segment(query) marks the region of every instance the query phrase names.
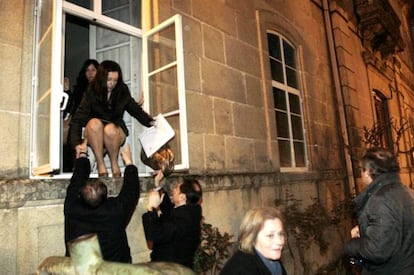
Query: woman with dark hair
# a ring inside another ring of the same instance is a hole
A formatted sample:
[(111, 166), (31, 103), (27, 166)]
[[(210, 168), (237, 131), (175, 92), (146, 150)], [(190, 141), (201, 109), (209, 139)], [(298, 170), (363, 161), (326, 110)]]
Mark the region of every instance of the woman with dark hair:
[(69, 113), (73, 115), (76, 111), (82, 99), (84, 94), (88, 87), (88, 86), (96, 76), (99, 64), (97, 60), (93, 59), (87, 59), (83, 64), (78, 74), (72, 95), (73, 99)]
[[(107, 152), (110, 159), (113, 177), (120, 177), (121, 173), (118, 163), (118, 157), (120, 146), (123, 145), (129, 133), (123, 118), (124, 112), (126, 111), (143, 125), (149, 128), (153, 123), (153, 118), (145, 112), (137, 102), (131, 96), (128, 87), (123, 80), (121, 68), (116, 62), (107, 60), (99, 65), (97, 74), (95, 78), (91, 83), (83, 98), (79, 107), (72, 119), (70, 138), (72, 146), (79, 151), (85, 151), (89, 145), (95, 156), (98, 172), (100, 177), (108, 177), (108, 172), (104, 162), (104, 153)], [(84, 134), (81, 133), (84, 126)]]
[(64, 172), (68, 172), (72, 171), (73, 167), (73, 161), (75, 157), (75, 153), (70, 143), (70, 123), (71, 117), (75, 113), (90, 82), (95, 78), (99, 64), (97, 60), (93, 59), (87, 59), (83, 64), (78, 74), (76, 82), (73, 92), (71, 91), (69, 78), (65, 77), (64, 82), (64, 91), (68, 96), (68, 102), (66, 107), (63, 113), (63, 148), (64, 152), (63, 157), (63, 168)]
[(285, 240), (285, 234), (283, 226), (283, 221), (281, 212), (277, 209), (272, 207), (262, 207), (260, 208), (253, 208), (246, 213), (241, 224), (238, 240), (238, 248), (235, 254), (227, 262), (220, 273), (222, 275), (233, 275), (231, 274), (248, 275), (252, 274), (259, 275), (285, 275), (286, 272), (280, 260)]

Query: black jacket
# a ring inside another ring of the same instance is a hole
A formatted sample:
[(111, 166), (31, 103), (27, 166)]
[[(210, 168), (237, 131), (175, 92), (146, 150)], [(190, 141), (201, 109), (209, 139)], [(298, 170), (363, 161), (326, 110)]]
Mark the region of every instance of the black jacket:
[[(254, 254), (250, 254), (240, 251), (242, 250), (238, 250), (226, 263), (220, 273), (220, 275), (271, 275), (270, 271), (261, 259), (254, 250)], [(286, 272), (281, 262), (279, 262), (282, 268), (283, 275), (286, 275)]]
[(174, 208), (169, 198), (166, 194), (160, 207), (162, 213), (159, 218), (156, 211), (147, 212), (143, 214), (142, 219), (146, 240), (152, 242), (153, 246), (151, 254), (151, 261), (158, 261), (175, 262), (193, 269), (193, 265), (195, 253), (200, 244), (201, 232), (201, 225), (202, 213), (200, 205), (185, 205)]
[(82, 134), (82, 127), (85, 127), (89, 120), (93, 118), (98, 118), (107, 123), (111, 122), (122, 128), (122, 129), (127, 137), (129, 133), (123, 118), (124, 112), (127, 111), (131, 116), (135, 118), (143, 125), (149, 127), (151, 126), (152, 117), (146, 113), (136, 101), (132, 98), (126, 85), (125, 85), (114, 91), (109, 100), (104, 99), (91, 89), (88, 89), (83, 98), (71, 121), (70, 138), (71, 145), (74, 147), (82, 142), (81, 136)]
[[(111, 261), (129, 263), (131, 262), (130, 250), (127, 239), (126, 228), (132, 215), (135, 210), (140, 194), (140, 187), (137, 168), (133, 165), (129, 165), (125, 168), (124, 177), (124, 182), (118, 197), (109, 197), (102, 205), (95, 209), (90, 208), (80, 200), (79, 195), (80, 188), (88, 179), (90, 171), (90, 164), (88, 158), (77, 158), (75, 162), (74, 172), (67, 190), (66, 198), (64, 203), (65, 225), (65, 243), (78, 237), (85, 234), (97, 233), (104, 260)], [(69, 252), (66, 248), (66, 255), (68, 256)]]
[(364, 269), (362, 274), (374, 274), (378, 275), (383, 274), (414, 274), (414, 191), (401, 184), (398, 174), (391, 173), (378, 176), (366, 189), (355, 198), (355, 202), (357, 207), (358, 222), (360, 230), (360, 238), (350, 240), (345, 246), (345, 253), (350, 256), (358, 259), (362, 259)]

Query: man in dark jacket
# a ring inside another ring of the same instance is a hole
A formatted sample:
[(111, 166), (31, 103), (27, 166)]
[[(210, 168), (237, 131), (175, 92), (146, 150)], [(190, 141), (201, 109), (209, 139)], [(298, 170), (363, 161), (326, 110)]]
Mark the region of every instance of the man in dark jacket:
[[(98, 238), (104, 260), (118, 262), (131, 263), (130, 249), (127, 238), (126, 228), (139, 200), (140, 192), (140, 187), (137, 168), (133, 165), (129, 145), (127, 144), (121, 151), (121, 155), (125, 165), (124, 182), (121, 191), (117, 197), (107, 197), (107, 186), (99, 179), (89, 180), (90, 168), (90, 163), (87, 157), (87, 153), (83, 151), (76, 152), (77, 156), (73, 175), (69, 184), (64, 205), (65, 223), (65, 242), (67, 247), (68, 242), (80, 236), (87, 234), (96, 233)], [(66, 249), (66, 255), (70, 257), (68, 247)]]
[[(202, 192), (199, 182), (193, 179), (182, 179), (173, 186), (171, 199), (162, 191), (160, 196), (159, 191), (150, 191), (148, 198), (148, 212), (143, 214), (142, 218), (146, 240), (150, 249), (152, 249), (151, 257), (151, 261), (161, 261), (178, 263), (193, 269), (193, 264), (195, 253), (200, 243), (201, 233), (201, 226), (202, 212), (200, 204)], [(162, 172), (158, 170), (155, 179), (157, 187), (163, 177)]]
[(402, 275), (414, 274), (414, 191), (406, 187), (401, 183), (398, 172), (400, 168), (396, 158), (391, 152), (381, 148), (369, 148), (362, 159), (362, 177), (367, 187), (355, 199), (359, 224), (351, 230), (351, 239), (345, 246), (345, 253), (362, 265), (363, 269), (362, 274), (385, 274), (389, 275), (394, 274)]

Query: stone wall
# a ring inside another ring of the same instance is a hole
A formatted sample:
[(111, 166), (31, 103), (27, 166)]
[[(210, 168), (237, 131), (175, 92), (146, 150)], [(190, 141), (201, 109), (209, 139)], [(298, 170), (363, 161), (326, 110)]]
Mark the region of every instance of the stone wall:
[[(38, 265), (46, 258), (50, 256), (63, 256), (65, 252), (63, 202), (68, 181), (62, 180), (57, 182), (49, 180), (32, 182), (15, 180), (0, 181), (0, 216), (2, 222), (0, 226), (0, 244), (2, 255), (0, 259), (0, 268), (4, 274), (29, 274), (34, 273)], [(202, 207), (205, 221), (218, 228), (222, 233), (227, 232), (233, 235), (235, 241), (241, 218), (248, 209), (258, 206), (274, 206), (276, 199), (286, 199), (286, 192), (294, 194), (297, 199), (302, 200), (304, 206), (310, 204), (318, 193), (322, 192), (327, 194), (331, 201), (337, 201), (343, 198), (341, 194), (343, 178), (342, 174), (321, 174), (311, 173), (306, 176), (265, 174), (242, 174), (222, 176), (198, 176), (203, 188), (204, 194)], [(127, 228), (128, 238), (134, 263), (140, 263), (149, 261), (149, 251), (146, 246), (141, 220), (141, 216), (146, 210), (146, 192), (153, 183), (146, 179), (142, 179), (141, 188), (141, 197), (136, 210)], [(330, 246), (328, 255), (321, 258), (320, 253), (317, 248), (307, 257), (307, 261), (317, 263), (314, 268), (319, 268), (336, 259), (341, 243), (333, 242)], [(292, 250), (297, 252), (294, 246), (286, 250), (283, 257), (288, 270), (292, 271), (300, 265), (299, 259), (292, 257)], [(107, 183), (110, 195), (115, 195), (119, 192), (122, 181), (109, 179)], [(344, 238), (344, 231), (328, 233), (332, 239), (340, 240)], [(173, 175), (164, 183), (168, 186), (177, 179)], [(326, 184), (319, 184), (322, 180)]]
[[(346, 155), (350, 151), (354, 162), (364, 147), (360, 139), (360, 130), (364, 125), (369, 126), (375, 119), (372, 101), (372, 89), (381, 89), (389, 99), (391, 116), (414, 115), (412, 48), (383, 61), (376, 53), (364, 55), (367, 49), (358, 32), (357, 18), (352, 7), (339, 1), (219, 0), (151, 0), (150, 21), (153, 26), (178, 13), (183, 17), (184, 54), (190, 161), (189, 174), (201, 180), (204, 192), (203, 212), (207, 222), (236, 237), (241, 218), (249, 208), (260, 205), (274, 205), (275, 199), (286, 199), (286, 193), (292, 194), (306, 206), (316, 197), (328, 209), (349, 195), (349, 179), (355, 177), (358, 182), (358, 173), (347, 168)], [(32, 50), (33, 34), (34, 1), (15, 0), (0, 2), (0, 16), (3, 26), (0, 30), (0, 48), (2, 71), (0, 82), (0, 122), (2, 126), (0, 133), (0, 154), (3, 160), (0, 164), (0, 245), (1, 249), (0, 268), (5, 274), (31, 274), (45, 257), (64, 254), (63, 231), (63, 202), (68, 179), (29, 180), (31, 104), (33, 54)], [(280, 172), (266, 39), (267, 30), (277, 31), (297, 47), (299, 64), (309, 166), (306, 170), (295, 172)], [(313, 245), (305, 255), (309, 274), (340, 256), (343, 241), (348, 237), (348, 224), (337, 230), (328, 230), (326, 235), (330, 243), (328, 253), (323, 256)], [(145, 192), (152, 184), (146, 177), (142, 182), (142, 194), (138, 207), (128, 228), (128, 235), (134, 262), (147, 261), (149, 253), (144, 241), (140, 218), (145, 208)], [(296, 257), (299, 253), (291, 247), (282, 255), (289, 273), (303, 274), (304, 270)], [(401, 155), (402, 176), (407, 185), (412, 185), (412, 156)], [(409, 1), (390, 1), (403, 23), (410, 10)], [(330, 30), (333, 34), (335, 59), (338, 63), (334, 69), (327, 34)], [(326, 30), (324, 5), (327, 1), (330, 5), (331, 29)], [(405, 22), (400, 29), (405, 42), (412, 45), (408, 26)], [(109, 185), (111, 195), (117, 194), (121, 183), (110, 180)], [(341, 107), (345, 110), (346, 127), (342, 128), (338, 114)], [(413, 145), (412, 137), (407, 135), (404, 140), (404, 149)], [(335, 73), (337, 69), (341, 95), (336, 94)], [(351, 146), (344, 146), (344, 134), (349, 137)], [(344, 104), (339, 106), (338, 96), (343, 99)]]

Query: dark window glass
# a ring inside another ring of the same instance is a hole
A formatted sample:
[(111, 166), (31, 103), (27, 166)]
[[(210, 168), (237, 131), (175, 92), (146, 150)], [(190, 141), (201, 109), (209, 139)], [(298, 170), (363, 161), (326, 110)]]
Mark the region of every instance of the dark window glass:
[(295, 49), (287, 43), (284, 41), (283, 40), (283, 44), (285, 63), (286, 65), (293, 68), (296, 68), (296, 64)]
[(282, 112), (275, 112), (277, 128), (277, 135), (278, 137), (289, 138), (290, 134), (289, 135), (288, 117), (286, 113)]
[(294, 147), (295, 157), (296, 167), (304, 167), (306, 166), (305, 155), (305, 147), (304, 142), (294, 142)]
[(281, 60), (281, 54), (280, 45), (280, 41), (278, 36), (272, 34), (268, 34), (268, 39), (269, 55), (272, 57), (276, 59)]
[(66, 1), (77, 5), (87, 9), (92, 10), (92, 4), (93, 0), (66, 0)]
[(291, 93), (289, 95), (289, 102), (290, 112), (294, 113), (295, 114), (301, 114), (300, 101), (299, 96)]
[(291, 117), (292, 129), (293, 139), (299, 140), (303, 140), (303, 139), (302, 120), (300, 116), (292, 115)]
[(283, 68), (282, 63), (273, 59), (271, 59), (270, 64), (271, 65), (271, 69), (272, 79), (279, 82), (284, 83), (283, 70)]
[(275, 108), (277, 109), (286, 111), (287, 109), (286, 98), (286, 94), (283, 90), (273, 87), (274, 103)]
[(290, 68), (286, 67), (286, 71), (287, 85), (293, 88), (298, 88), (297, 76), (296, 71)]
[(280, 161), (280, 165), (283, 167), (287, 167), (292, 166), (291, 153), (290, 142), (285, 140), (279, 140), (279, 147)]

